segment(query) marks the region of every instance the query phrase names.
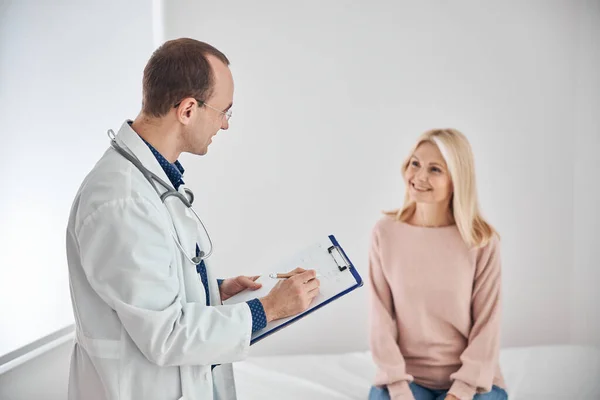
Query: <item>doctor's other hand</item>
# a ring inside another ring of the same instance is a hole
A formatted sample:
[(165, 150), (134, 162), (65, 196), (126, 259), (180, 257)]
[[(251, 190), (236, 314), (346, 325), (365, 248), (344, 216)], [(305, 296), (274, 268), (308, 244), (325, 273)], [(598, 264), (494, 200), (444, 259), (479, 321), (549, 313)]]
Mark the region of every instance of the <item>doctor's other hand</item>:
[(267, 322), (295, 315), (304, 311), (308, 308), (313, 299), (319, 294), (319, 289), (320, 283), (316, 276), (316, 270), (307, 270), (297, 269), (292, 272), (297, 274), (289, 278), (279, 281), (271, 290), (268, 295), (260, 299), (267, 318)]
[(260, 277), (258, 276), (254, 276), (250, 277), (246, 276), (238, 276), (238, 277), (226, 279), (222, 282), (219, 288), (220, 293), (222, 301), (226, 300), (231, 297), (237, 294), (246, 289), (255, 290), (262, 288), (262, 284), (254, 282)]

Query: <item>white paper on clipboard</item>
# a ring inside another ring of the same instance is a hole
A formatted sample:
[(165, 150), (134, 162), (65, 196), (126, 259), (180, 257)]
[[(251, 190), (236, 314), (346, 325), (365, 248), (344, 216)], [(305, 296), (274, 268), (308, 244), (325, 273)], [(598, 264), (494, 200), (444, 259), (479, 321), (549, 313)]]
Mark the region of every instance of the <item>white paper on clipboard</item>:
[(261, 275), (257, 281), (261, 283), (262, 287), (256, 291), (246, 290), (226, 300), (223, 304), (235, 304), (266, 296), (279, 280), (270, 277), (270, 273), (286, 273), (299, 267), (305, 269), (314, 269), (319, 274), (320, 292), (305, 312), (294, 316), (270, 322), (265, 328), (252, 334), (251, 345), (256, 342), (303, 317), (317, 309), (363, 285), (362, 279), (345, 253), (333, 235), (330, 235), (299, 252), (294, 256), (287, 260), (274, 266), (271, 270)]

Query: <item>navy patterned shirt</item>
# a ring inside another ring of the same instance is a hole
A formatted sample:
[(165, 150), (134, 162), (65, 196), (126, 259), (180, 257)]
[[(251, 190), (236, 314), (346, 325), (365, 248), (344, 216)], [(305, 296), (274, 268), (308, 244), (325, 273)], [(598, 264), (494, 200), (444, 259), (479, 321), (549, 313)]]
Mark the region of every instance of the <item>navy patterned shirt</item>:
[[(148, 142), (144, 141), (148, 146), (152, 152), (176, 190), (178, 190), (179, 186), (184, 183), (182, 178), (184, 171), (183, 166), (177, 161), (172, 164), (167, 160), (151, 145)], [(262, 303), (257, 299), (254, 299), (247, 302), (252, 315), (252, 332), (255, 332), (266, 327), (267, 323), (266, 316)], [(206, 267), (204, 261), (200, 261), (202, 262), (196, 266), (196, 268), (204, 287), (206, 296), (206, 305), (210, 306), (209, 293), (209, 288)], [(197, 257), (200, 251), (198, 244), (196, 244), (196, 255)], [(218, 280), (219, 287), (224, 280)]]

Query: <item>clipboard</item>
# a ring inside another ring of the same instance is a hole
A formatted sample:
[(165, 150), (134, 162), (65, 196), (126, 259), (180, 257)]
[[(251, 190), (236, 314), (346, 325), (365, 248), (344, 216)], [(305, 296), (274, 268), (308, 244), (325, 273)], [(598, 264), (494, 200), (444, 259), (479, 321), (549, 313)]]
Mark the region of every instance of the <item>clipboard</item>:
[(306, 269), (312, 269), (316, 270), (320, 284), (320, 293), (312, 302), (307, 310), (299, 314), (270, 322), (266, 327), (252, 334), (250, 345), (254, 344), (317, 310), (349, 293), (363, 285), (363, 280), (341, 246), (333, 235), (330, 235), (299, 252), (295, 256), (276, 266), (274, 270), (260, 276), (256, 281), (262, 283), (262, 288), (255, 291), (246, 290), (226, 300), (223, 304), (235, 304), (266, 296), (280, 279), (270, 277), (270, 273), (281, 272), (288, 272), (298, 267)]

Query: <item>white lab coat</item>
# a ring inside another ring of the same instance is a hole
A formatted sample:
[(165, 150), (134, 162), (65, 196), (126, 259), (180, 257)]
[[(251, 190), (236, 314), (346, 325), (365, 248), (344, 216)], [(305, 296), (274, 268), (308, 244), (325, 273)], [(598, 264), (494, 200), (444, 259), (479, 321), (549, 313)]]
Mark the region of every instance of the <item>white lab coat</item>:
[[(71, 293), (76, 326), (76, 338), (72, 356), (69, 384), (69, 400), (179, 400), (234, 400), (236, 396), (231, 362), (247, 358), (252, 324), (251, 312), (246, 304), (222, 305), (216, 279), (206, 261), (211, 307), (206, 306), (204, 287), (194, 265), (184, 258), (170, 234), (175, 232), (189, 256), (194, 256), (196, 241), (206, 250), (195, 221), (184, 205), (174, 197), (170, 197), (165, 207), (153, 188), (135, 166), (110, 147), (84, 181), (74, 201), (67, 229), (67, 251)], [(117, 135), (118, 142), (123, 143), (137, 156), (144, 166), (167, 182), (168, 178), (147, 146), (125, 121)], [(222, 365), (210, 372), (213, 364)]]

